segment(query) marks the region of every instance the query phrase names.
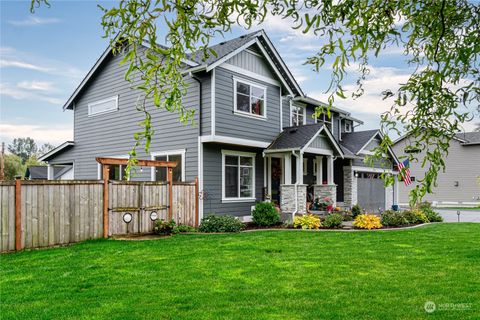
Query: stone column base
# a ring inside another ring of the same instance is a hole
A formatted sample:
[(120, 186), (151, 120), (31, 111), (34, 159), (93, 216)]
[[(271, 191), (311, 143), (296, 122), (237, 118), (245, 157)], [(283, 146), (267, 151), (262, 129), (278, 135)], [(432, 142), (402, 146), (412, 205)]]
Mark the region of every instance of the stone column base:
[(314, 199), (323, 199), (327, 197), (331, 199), (332, 199), (333, 204), (334, 208), (336, 205), (337, 185), (333, 184), (329, 185), (314, 185)]
[(295, 188), (297, 188), (297, 214), (305, 214), (306, 212), (307, 189), (307, 185), (303, 184), (296, 185), (294, 184), (284, 184), (280, 186), (281, 195), (280, 193), (280, 206), (282, 214), (292, 214), (295, 210)]

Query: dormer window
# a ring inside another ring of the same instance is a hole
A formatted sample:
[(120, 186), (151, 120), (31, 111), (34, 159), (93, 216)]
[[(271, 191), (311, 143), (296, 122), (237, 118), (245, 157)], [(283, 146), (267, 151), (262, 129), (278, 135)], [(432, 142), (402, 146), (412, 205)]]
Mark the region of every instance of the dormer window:
[(305, 117), (306, 109), (306, 108), (302, 106), (292, 105), (291, 108), (291, 126), (297, 126), (304, 125), (306, 121), (306, 115)]
[(323, 113), (316, 118), (316, 123), (320, 122), (324, 123), (325, 126), (328, 127), (331, 132), (333, 132), (333, 128), (332, 113), (330, 118), (328, 115), (329, 114)]
[(346, 133), (350, 133), (352, 132), (352, 128), (351, 123), (346, 121), (345, 124), (345, 131)]
[(234, 112), (240, 114), (252, 116), (257, 117), (266, 117), (266, 88), (259, 85), (242, 80), (234, 79), (234, 87), (235, 91), (234, 95), (235, 99), (234, 104)]

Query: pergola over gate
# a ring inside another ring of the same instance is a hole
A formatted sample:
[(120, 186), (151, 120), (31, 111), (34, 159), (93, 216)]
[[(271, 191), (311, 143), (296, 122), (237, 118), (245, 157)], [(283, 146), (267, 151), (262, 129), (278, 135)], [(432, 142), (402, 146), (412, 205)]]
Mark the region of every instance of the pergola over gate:
[[(104, 185), (103, 192), (103, 231), (104, 237), (107, 238), (109, 233), (109, 176), (110, 166), (115, 165), (120, 165), (124, 166), (128, 165), (129, 159), (113, 158), (97, 157), (96, 161), (102, 165), (103, 180)], [(162, 167), (167, 168), (168, 197), (169, 201), (168, 210), (168, 219), (171, 220), (173, 216), (173, 190), (173, 168), (177, 167), (177, 162), (171, 161), (148, 160), (136, 159), (136, 165), (144, 167)]]

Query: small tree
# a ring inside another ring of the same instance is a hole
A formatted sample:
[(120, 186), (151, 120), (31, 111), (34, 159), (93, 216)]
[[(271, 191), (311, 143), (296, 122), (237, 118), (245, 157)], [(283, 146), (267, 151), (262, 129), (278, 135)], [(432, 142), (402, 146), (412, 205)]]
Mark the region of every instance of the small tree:
[(20, 176), (24, 176), (26, 167), (22, 164), (22, 160), (19, 156), (12, 154), (6, 154), (4, 158), (5, 168), (5, 180), (14, 180), (15, 176), (20, 175)]
[(31, 157), (36, 155), (38, 150), (38, 148), (33, 138), (28, 137), (26, 138), (15, 138), (12, 143), (8, 145), (8, 151), (15, 155), (16, 155), (21, 158), (22, 163), (25, 163), (26, 160)]

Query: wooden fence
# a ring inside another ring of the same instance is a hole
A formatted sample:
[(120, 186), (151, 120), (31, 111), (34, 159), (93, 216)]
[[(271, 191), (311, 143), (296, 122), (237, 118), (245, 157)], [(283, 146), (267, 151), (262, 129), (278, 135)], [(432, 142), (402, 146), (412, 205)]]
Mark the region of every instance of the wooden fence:
[[(172, 217), (176, 222), (194, 226), (198, 225), (198, 182), (186, 182), (170, 184), (163, 182), (132, 182), (110, 181), (107, 186), (107, 195), (103, 193), (105, 186), (104, 181), (62, 180), (52, 180), (22, 181), (18, 180), (14, 182), (0, 182), (0, 252), (66, 244), (105, 236), (104, 231), (107, 230), (108, 236), (129, 233), (152, 233), (154, 223), (149, 216), (154, 210), (160, 219), (169, 219), (168, 209), (170, 205), (170, 189), (172, 198)], [(128, 224), (123, 221), (123, 215), (128, 212), (132, 215), (132, 221)], [(108, 217), (104, 217), (104, 199), (106, 195), (108, 199)], [(104, 229), (104, 221), (108, 221), (108, 227)]]

